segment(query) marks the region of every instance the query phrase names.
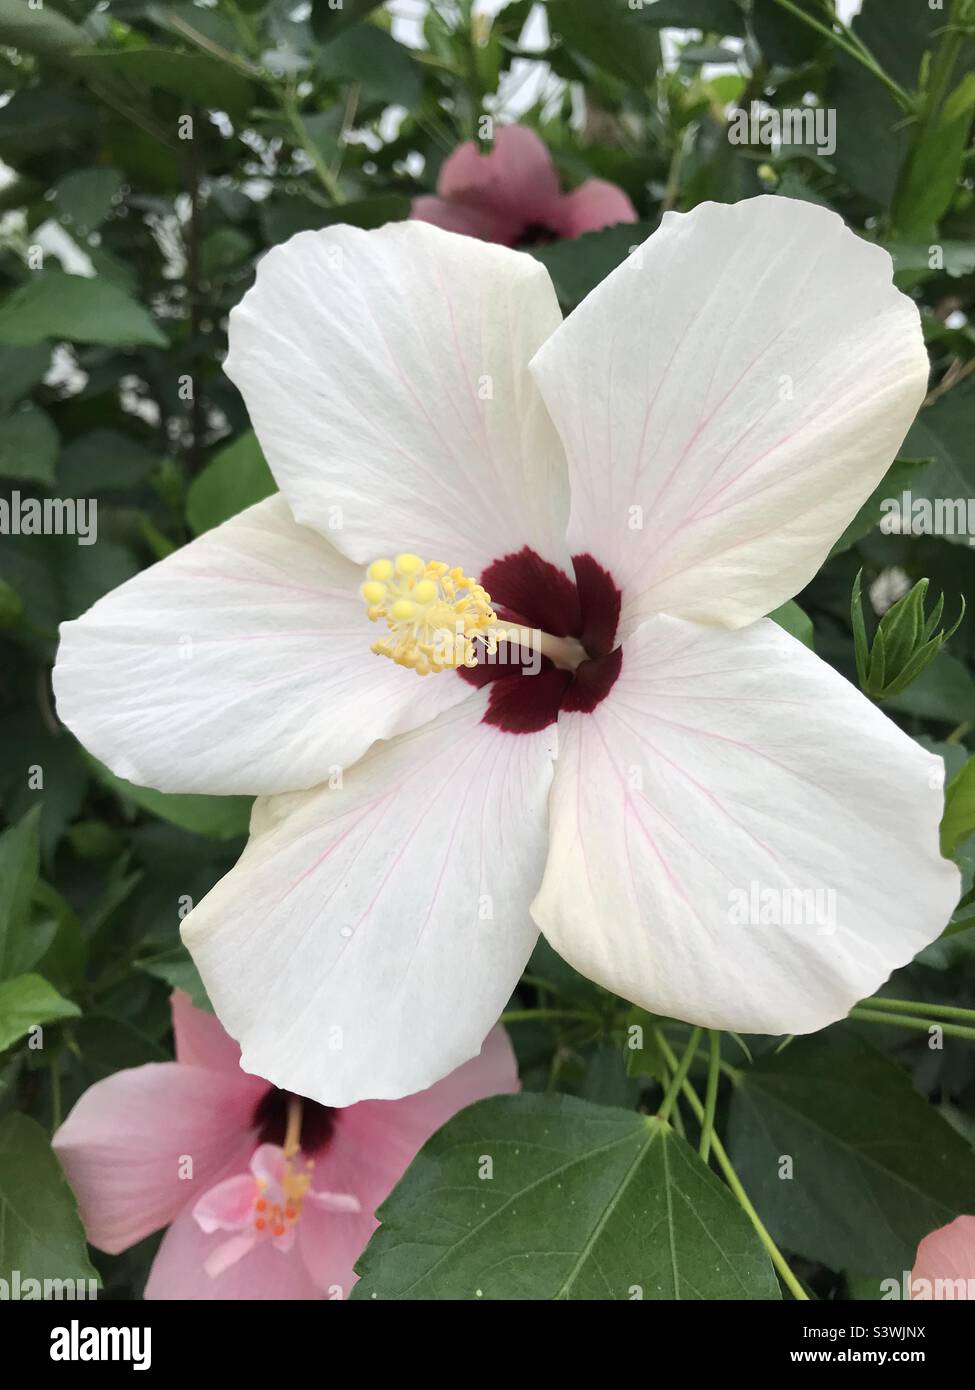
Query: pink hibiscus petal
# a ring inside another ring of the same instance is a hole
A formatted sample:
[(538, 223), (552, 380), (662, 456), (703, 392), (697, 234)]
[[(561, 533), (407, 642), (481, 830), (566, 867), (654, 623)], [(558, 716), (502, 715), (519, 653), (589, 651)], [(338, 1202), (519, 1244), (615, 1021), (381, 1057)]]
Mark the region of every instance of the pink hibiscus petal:
[(489, 209), (471, 206), (429, 195), (425, 195), (414, 199), (410, 214), (411, 220), (420, 220), (452, 232), (506, 245), (512, 245), (517, 239), (521, 228), (517, 222), (499, 215), (493, 215)]
[(586, 181), (572, 192), (559, 198), (554, 211), (555, 220), (549, 224), (564, 238), (574, 238), (588, 232), (623, 223), (637, 222), (637, 213), (627, 194), (619, 187), (607, 181), (593, 178)]
[(90, 1242), (102, 1250), (115, 1254), (171, 1221), (219, 1180), (245, 1167), (253, 1145), (252, 1121), (256, 1105), (268, 1084), (239, 1071), (232, 1075), (164, 1062), (121, 1071), (96, 1084), (83, 1094), (51, 1141), (75, 1194)]
[(521, 228), (534, 224), (550, 225), (549, 219), (559, 199), (560, 191), (558, 177), (547, 146), (534, 131), (518, 124), (498, 127), (490, 152), (481, 153), (476, 143), (470, 140), (457, 147), (441, 166), (437, 190), (441, 197), (514, 222)]
[(224, 1251), (222, 1272), (212, 1275), (205, 1268), (211, 1255), (222, 1246), (230, 1244), (216, 1235), (205, 1235), (188, 1210), (174, 1222), (164, 1238), (151, 1269), (144, 1296), (150, 1301), (191, 1300), (254, 1300), (297, 1301), (319, 1299), (322, 1295), (297, 1252), (286, 1254), (275, 1248), (271, 1240), (258, 1240), (236, 1260), (230, 1260), (233, 1250)]
[(919, 1244), (911, 1279), (911, 1298), (917, 1300), (975, 1300), (975, 1215), (963, 1215), (926, 1236)]
[(209, 1234), (219, 1230), (240, 1230), (252, 1223), (257, 1186), (253, 1177), (247, 1173), (226, 1179), (206, 1192), (193, 1207), (193, 1216), (204, 1233)]
[(177, 988), (171, 996), (171, 1008), (176, 1048), (176, 1059), (181, 1064), (237, 1074), (240, 1070), (240, 1049), (238, 1044), (227, 1034), (214, 1014), (196, 1007), (187, 993)]

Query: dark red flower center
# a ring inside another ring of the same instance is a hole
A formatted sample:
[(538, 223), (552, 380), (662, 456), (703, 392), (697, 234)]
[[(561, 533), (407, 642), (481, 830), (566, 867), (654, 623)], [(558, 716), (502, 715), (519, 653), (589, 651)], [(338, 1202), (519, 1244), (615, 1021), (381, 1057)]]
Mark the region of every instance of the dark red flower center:
[[(293, 1093), (272, 1086), (262, 1097), (255, 1108), (252, 1124), (258, 1132), (258, 1142), (283, 1146), (287, 1129), (288, 1105)], [(327, 1145), (333, 1130), (335, 1109), (301, 1096), (301, 1121), (300, 1142), (302, 1153), (312, 1158)]]
[(539, 630), (554, 637), (578, 639), (587, 654), (575, 671), (562, 669), (545, 657), (532, 659), (514, 644), (501, 644), (495, 658), (458, 670), (461, 677), (475, 686), (492, 685), (485, 721), (509, 733), (535, 733), (553, 723), (561, 712), (591, 712), (608, 694), (621, 671), (622, 649), (613, 645), (619, 620), (621, 593), (609, 573), (588, 554), (573, 556), (574, 580), (527, 547), (491, 563), (479, 577), (499, 618), (514, 625)]

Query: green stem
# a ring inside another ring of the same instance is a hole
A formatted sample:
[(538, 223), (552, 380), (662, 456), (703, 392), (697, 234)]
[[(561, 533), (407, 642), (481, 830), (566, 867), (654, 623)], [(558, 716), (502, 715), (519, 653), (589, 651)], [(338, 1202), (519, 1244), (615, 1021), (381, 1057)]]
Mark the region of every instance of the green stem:
[(693, 1029), (683, 1055), (666, 1090), (662, 1101), (657, 1113), (660, 1121), (667, 1121), (683, 1085), (697, 1049), (703, 1031), (699, 1027)]
[[(797, 1301), (808, 1301), (808, 1296), (795, 1276), (758, 1215), (732, 1165), (718, 1136), (712, 1132), (711, 1147), (728, 1185), (745, 1212), (780, 1276)], [(699, 1122), (703, 1123), (704, 1107), (690, 1083), (685, 1080), (682, 1087), (684, 1095)], [(676, 1057), (660, 1030), (655, 1028), (654, 1034), (662, 1052), (670, 1067), (675, 1070), (678, 1065)]]
[(885, 1011), (890, 1011), (926, 1017), (940, 1015), (946, 1018), (975, 1023), (975, 1010), (951, 1005), (892, 999), (879, 996), (861, 1001), (857, 1007)]
[(975, 1041), (975, 1029), (930, 1018), (921, 1018), (889, 1012), (884, 1012), (871, 1008), (853, 1008), (848, 1016), (852, 1019), (879, 1024), (888, 1024), (926, 1032), (935, 1027), (940, 1028), (944, 1034), (968, 1040)]
[(719, 1085), (721, 1057), (720, 1052), (720, 1032), (712, 1028), (709, 1032), (709, 1065), (706, 1088), (704, 1113), (699, 1146), (699, 1152), (703, 1162), (708, 1163), (713, 1135), (714, 1123)]
[(885, 85), (904, 110), (911, 111), (913, 103), (908, 93), (882, 69), (866, 48), (864, 44), (853, 36), (853, 42), (807, 13), (789, 0), (774, 0), (779, 6), (821, 34), (863, 66)]
[(324, 189), (334, 204), (341, 204), (346, 200), (331, 170), (309, 135), (294, 94), (289, 88), (275, 86), (272, 89), (277, 97), (282, 113), (289, 123), (298, 143), (310, 161)]

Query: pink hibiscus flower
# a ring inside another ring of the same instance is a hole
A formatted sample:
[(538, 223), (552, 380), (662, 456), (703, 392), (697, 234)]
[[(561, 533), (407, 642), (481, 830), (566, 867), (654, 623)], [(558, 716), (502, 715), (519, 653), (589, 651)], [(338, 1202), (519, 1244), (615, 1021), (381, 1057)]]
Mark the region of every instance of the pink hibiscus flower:
[(519, 1089), (514, 1055), (504, 1028), (494, 1028), (479, 1055), (427, 1090), (396, 1101), (363, 1102), (339, 1111), (293, 1095), (241, 1070), (239, 1049), (213, 1016), (194, 1007), (179, 990), (171, 997), (177, 1061), (122, 1070), (86, 1090), (54, 1137), (54, 1147), (77, 1197), (89, 1241), (101, 1250), (116, 1254), (168, 1224), (145, 1289), (146, 1299), (344, 1299), (356, 1281), (353, 1266), (378, 1224), (374, 1214), (425, 1141), (455, 1113), (477, 1099)]
[(588, 179), (572, 192), (563, 195), (549, 149), (535, 132), (517, 124), (498, 128), (490, 153), (481, 153), (474, 141), (463, 142), (443, 163), (437, 183), (438, 195), (415, 198), (410, 216), (451, 231), (510, 246), (531, 244), (555, 238), (571, 238), (615, 224), (636, 222), (638, 216), (628, 196), (618, 186), (600, 179)]
[(963, 1215), (926, 1236), (919, 1244), (911, 1279), (911, 1299), (916, 1300), (975, 1300), (975, 1215)]

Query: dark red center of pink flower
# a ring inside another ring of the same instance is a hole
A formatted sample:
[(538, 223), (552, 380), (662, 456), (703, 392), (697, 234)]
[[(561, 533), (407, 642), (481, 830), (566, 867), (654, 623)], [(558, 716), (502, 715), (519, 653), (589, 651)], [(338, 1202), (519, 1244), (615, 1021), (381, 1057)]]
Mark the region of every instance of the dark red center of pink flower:
[[(258, 1142), (283, 1146), (286, 1134), (288, 1113), (288, 1103), (293, 1093), (272, 1086), (262, 1097), (255, 1108), (252, 1123), (258, 1134)], [(300, 1143), (301, 1150), (306, 1156), (313, 1157), (327, 1145), (333, 1130), (335, 1110), (302, 1096)]]
[(535, 733), (553, 723), (561, 712), (591, 712), (608, 694), (621, 670), (622, 649), (614, 645), (620, 610), (621, 593), (609, 573), (588, 554), (573, 556), (574, 580), (527, 547), (491, 563), (479, 578), (491, 598), (494, 611), (506, 622), (532, 629), (537, 628), (555, 637), (575, 637), (588, 655), (575, 671), (562, 670), (545, 657), (540, 664), (525, 660), (525, 654), (510, 644), (501, 644), (495, 659), (458, 671), (462, 678), (476, 686), (492, 685), (485, 721), (509, 733)]

